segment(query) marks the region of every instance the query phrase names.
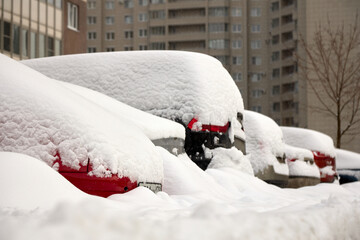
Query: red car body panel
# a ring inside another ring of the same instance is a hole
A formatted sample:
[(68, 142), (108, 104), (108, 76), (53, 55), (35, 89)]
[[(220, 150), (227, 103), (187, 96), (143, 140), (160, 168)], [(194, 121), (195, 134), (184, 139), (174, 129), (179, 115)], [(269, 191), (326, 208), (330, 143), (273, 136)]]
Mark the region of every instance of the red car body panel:
[[(337, 175), (336, 172), (336, 162), (335, 158), (325, 154), (318, 151), (312, 151), (314, 156), (314, 160), (317, 166), (319, 167), (320, 171), (320, 178), (321, 182), (334, 182), (334, 179), (335, 181)], [(325, 173), (323, 173), (321, 169), (330, 165), (334, 173), (330, 175)]]
[(130, 191), (138, 186), (137, 181), (133, 182), (127, 177), (118, 177), (117, 175), (113, 175), (109, 177), (104, 177), (90, 176), (88, 173), (92, 170), (88, 160), (87, 166), (81, 166), (78, 170), (66, 166), (62, 164), (60, 154), (55, 155), (58, 159), (53, 163), (58, 165), (58, 172), (70, 182), (75, 186), (86, 193), (103, 197), (107, 197), (113, 194), (124, 193)]

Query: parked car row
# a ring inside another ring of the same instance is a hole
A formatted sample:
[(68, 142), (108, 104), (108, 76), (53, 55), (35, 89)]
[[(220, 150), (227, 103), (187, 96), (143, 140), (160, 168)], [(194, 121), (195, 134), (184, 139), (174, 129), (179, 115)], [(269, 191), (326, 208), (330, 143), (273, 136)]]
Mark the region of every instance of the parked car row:
[(0, 89), (0, 151), (20, 152), (43, 160), (79, 188), (88, 193), (106, 197), (112, 194), (126, 192), (138, 186), (145, 186), (156, 192), (162, 190), (163, 176), (162, 160), (155, 146), (163, 147), (174, 155), (186, 153), (203, 170), (207, 169), (212, 157), (206, 154), (206, 149), (235, 147), (249, 156), (255, 175), (266, 182), (283, 187), (298, 187), (314, 185), (320, 182), (333, 182), (337, 177), (334, 148), (331, 138), (323, 134), (304, 129), (280, 127), (270, 118), (252, 111), (245, 111), (241, 95), (229, 74), (218, 60), (209, 56), (196, 53), (173, 51), (133, 51), (123, 52), (70, 55), (27, 60), (20, 63), (0, 55), (1, 66), (6, 66), (1, 73), (1, 85), (6, 87)]

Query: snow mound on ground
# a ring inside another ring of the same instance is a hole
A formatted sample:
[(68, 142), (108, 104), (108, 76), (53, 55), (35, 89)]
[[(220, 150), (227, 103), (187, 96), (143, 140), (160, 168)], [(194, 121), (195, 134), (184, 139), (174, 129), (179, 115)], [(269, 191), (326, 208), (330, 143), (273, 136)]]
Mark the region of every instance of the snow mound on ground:
[(122, 119), (125, 120), (131, 124), (135, 124), (146, 136), (152, 140), (160, 139), (165, 138), (176, 138), (185, 139), (185, 129), (181, 124), (162, 118), (153, 115), (134, 108), (122, 103), (115, 99), (101, 93), (92, 90), (87, 88), (64, 82), (59, 81), (59, 83), (96, 104), (100, 106), (104, 109)]
[(220, 148), (210, 149), (205, 149), (212, 155), (212, 159), (208, 167), (209, 169), (214, 168), (230, 168), (235, 169), (253, 176), (254, 174), (251, 163), (247, 156), (243, 155), (243, 153), (235, 147), (233, 147), (230, 149), (222, 148), (218, 147)]
[(151, 141), (137, 128), (118, 117), (117, 118), (107, 112), (100, 107), (72, 92), (55, 81), (24, 65), (4, 56), (0, 55), (0, 138), (0, 151), (20, 152), (44, 161), (50, 166), (54, 165), (57, 152), (61, 157), (62, 163), (66, 166), (76, 169), (86, 165), (89, 159), (93, 170), (91, 173), (97, 176), (104, 177), (115, 173), (120, 177), (127, 176), (133, 181), (161, 182), (163, 177), (163, 166), (162, 161)]
[(337, 169), (360, 169), (360, 154), (346, 150), (340, 149), (336, 149), (336, 165)]
[(23, 154), (7, 152), (0, 152), (0, 208), (4, 208), (18, 210), (25, 210), (29, 211), (39, 208), (43, 209), (48, 209), (56, 206), (58, 203), (66, 201), (75, 202), (90, 198), (90, 196), (76, 188), (58, 173), (48, 166), (43, 162), (39, 160)]
[(320, 132), (313, 130), (301, 128), (293, 127), (281, 127), (285, 143), (294, 146), (303, 148), (314, 151), (318, 151), (328, 155), (332, 157), (336, 156), (334, 144), (332, 138)]
[(284, 146), (281, 129), (279, 127), (272, 119), (262, 114), (251, 111), (246, 110), (244, 116), (244, 127), (246, 135), (246, 150), (250, 155), (250, 159), (253, 169), (255, 173), (262, 171), (270, 165), (274, 166), (275, 171), (280, 174), (288, 175), (288, 170), (285, 164), (280, 164), (276, 158), (277, 156), (281, 158), (284, 154)]
[(194, 116), (203, 124), (211, 124), (222, 126), (237, 116), (237, 112), (243, 112), (243, 102), (239, 91), (230, 75), (218, 60), (205, 54), (176, 51), (133, 51), (129, 52), (96, 53), (61, 56), (22, 61), (21, 62), (52, 78), (72, 83), (98, 91), (134, 107), (162, 117), (174, 120), (179, 119), (187, 124)]

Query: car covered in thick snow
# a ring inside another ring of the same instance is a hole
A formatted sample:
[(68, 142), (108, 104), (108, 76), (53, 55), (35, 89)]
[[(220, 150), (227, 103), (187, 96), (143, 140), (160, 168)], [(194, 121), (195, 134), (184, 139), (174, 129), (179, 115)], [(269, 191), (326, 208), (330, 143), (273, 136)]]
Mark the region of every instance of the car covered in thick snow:
[(281, 187), (287, 187), (289, 176), (289, 169), (285, 159), (285, 145), (283, 141), (281, 129), (272, 119), (262, 114), (256, 112), (245, 110), (244, 119), (244, 127), (246, 135), (246, 151), (249, 155), (251, 164), (253, 168), (255, 176), (269, 183), (277, 185)]
[(340, 184), (342, 184), (350, 182), (359, 181), (360, 179), (360, 154), (358, 153), (342, 149), (336, 149), (336, 163), (337, 171), (340, 177)]
[(296, 188), (306, 186), (311, 186), (320, 183), (320, 175), (319, 170), (317, 166), (314, 161), (314, 157), (311, 151), (303, 148), (294, 147), (289, 145), (285, 144), (285, 151), (286, 161), (288, 165), (289, 169), (289, 179), (287, 187)]
[(332, 138), (327, 135), (317, 131), (308, 129), (293, 127), (281, 127), (285, 142), (290, 145), (307, 149), (312, 151), (314, 156), (314, 160), (320, 171), (320, 178), (321, 182), (333, 182), (338, 178), (336, 170), (336, 153)]
[[(163, 163), (160, 154), (155, 146), (140, 129), (119, 115), (116, 116), (94, 103), (67, 88), (58, 82), (22, 64), (0, 54), (0, 151), (23, 153), (43, 161), (56, 170), (80, 189), (88, 193), (106, 197), (112, 194), (126, 192), (140, 185), (148, 187), (155, 191), (161, 190), (163, 179)], [(124, 111), (125, 116), (128, 111)]]
[[(52, 78), (89, 88), (107, 95), (129, 105), (152, 114), (181, 123), (186, 129), (185, 150), (194, 162), (203, 169), (206, 169), (211, 159), (206, 158), (205, 148), (213, 149), (217, 147), (231, 148), (234, 144), (234, 121), (243, 114), (243, 103), (241, 95), (230, 75), (218, 60), (205, 54), (177, 51), (132, 51), (128, 52), (96, 53), (60, 56), (22, 61), (26, 65)], [(245, 139), (240, 139), (237, 145), (245, 144)]]

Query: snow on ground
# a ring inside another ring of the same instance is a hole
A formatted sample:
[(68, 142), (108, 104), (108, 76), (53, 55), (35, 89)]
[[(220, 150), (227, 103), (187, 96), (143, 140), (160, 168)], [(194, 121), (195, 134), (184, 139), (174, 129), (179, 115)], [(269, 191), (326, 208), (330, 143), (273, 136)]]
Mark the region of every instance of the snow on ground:
[[(53, 170), (35, 159), (19, 154), (0, 153), (0, 169), (2, 178), (0, 184), (0, 239), (76, 239), (189, 239), (346, 239), (359, 239), (360, 233), (360, 182), (342, 185), (325, 184), (297, 189), (282, 189), (268, 184), (246, 173), (229, 168), (209, 169), (202, 172), (186, 155), (174, 156), (159, 147), (157, 149), (163, 157), (165, 174), (164, 192), (154, 193), (145, 188), (140, 187), (125, 194), (112, 195), (107, 199), (86, 195), (73, 188)], [(17, 164), (27, 164), (28, 168), (23, 168), (20, 175), (13, 174), (9, 169), (18, 168)], [(31, 209), (30, 201), (36, 199), (37, 208)]]
[(313, 130), (301, 128), (293, 127), (281, 127), (285, 143), (293, 146), (298, 147), (304, 148), (315, 151), (319, 151), (332, 157), (336, 156), (334, 144), (332, 138), (320, 132)]
[(86, 54), (69, 55), (34, 59), (21, 61), (25, 64), (49, 77), (59, 80), (69, 82), (98, 91), (136, 108), (170, 119), (181, 119), (186, 125), (195, 116), (201, 124), (210, 124), (222, 126), (236, 117), (238, 112), (243, 112), (243, 103), (241, 95), (232, 78), (226, 70), (218, 60), (205, 54), (177, 51), (132, 51), (130, 52), (121, 52)]
[(161, 183), (163, 178), (163, 164), (160, 157), (153, 144), (140, 129), (119, 116), (115, 116), (93, 103), (64, 87), (56, 81), (18, 62), (0, 54), (0, 151), (20, 152), (42, 160), (53, 167), (58, 152), (64, 165), (76, 169), (87, 165), (88, 158), (93, 169), (91, 173), (97, 176), (104, 176), (116, 174), (120, 177), (127, 176), (132, 181), (154, 182)]
[(279, 127), (272, 119), (262, 114), (256, 112), (245, 110), (244, 115), (244, 127), (246, 135), (246, 150), (249, 155), (250, 153), (250, 161), (254, 170), (255, 174), (265, 169), (269, 166), (273, 166), (276, 173), (285, 175), (289, 174), (287, 164), (280, 164), (276, 158), (277, 157), (282, 157), (284, 154), (284, 146), (281, 129)]

